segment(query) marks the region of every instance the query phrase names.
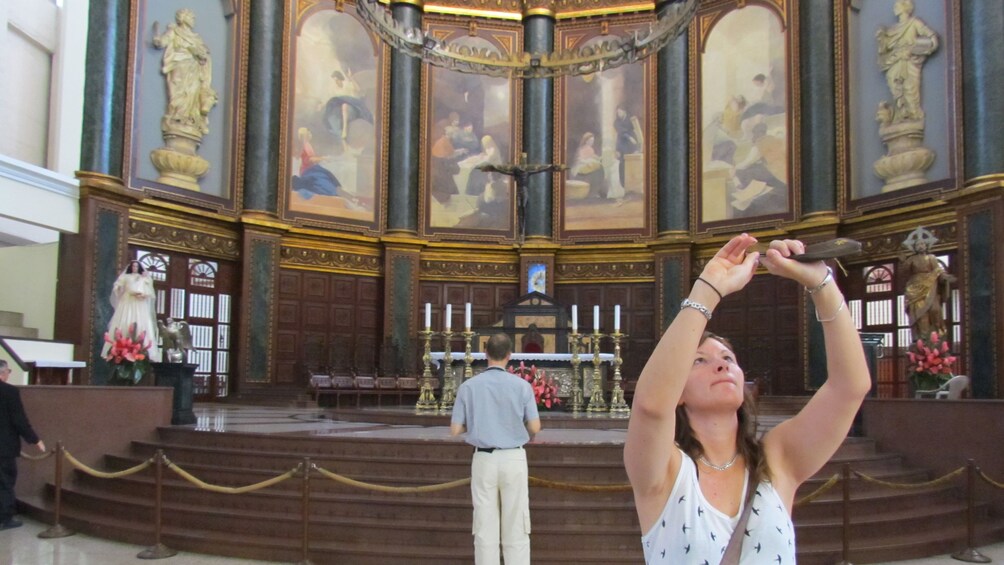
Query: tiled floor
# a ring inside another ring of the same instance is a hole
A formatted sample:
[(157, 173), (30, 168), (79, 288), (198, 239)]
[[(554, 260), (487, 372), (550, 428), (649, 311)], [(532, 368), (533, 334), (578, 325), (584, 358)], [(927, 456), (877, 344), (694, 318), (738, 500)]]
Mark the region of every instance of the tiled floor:
[[(463, 441), (458, 438), (450, 438), (447, 427), (398, 426), (383, 424), (355, 423), (332, 421), (317, 409), (305, 409), (203, 405), (195, 408), (198, 421), (195, 427), (208, 432), (235, 432), (300, 435), (352, 435), (362, 437), (409, 437), (417, 441), (432, 440)], [(0, 565), (113, 565), (134, 564), (138, 562), (137, 554), (146, 548), (115, 542), (110, 542), (79, 534), (61, 539), (40, 539), (36, 536), (49, 526), (23, 517), (25, 525), (17, 529), (0, 531)], [(534, 443), (623, 443), (625, 429), (597, 430), (569, 429), (550, 429), (546, 428), (534, 439)], [(242, 565), (268, 562), (184, 553), (180, 553), (163, 562), (188, 565)], [(917, 560), (899, 561), (895, 565), (943, 565), (960, 563), (948, 555)], [(978, 549), (997, 563), (1004, 562), (1004, 543)]]

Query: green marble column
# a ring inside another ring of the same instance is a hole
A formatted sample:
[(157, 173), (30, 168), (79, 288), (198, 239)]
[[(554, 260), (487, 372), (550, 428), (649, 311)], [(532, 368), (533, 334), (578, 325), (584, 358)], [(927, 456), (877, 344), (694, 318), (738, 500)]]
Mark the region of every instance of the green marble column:
[[(553, 147), (553, 79), (525, 79), (523, 94), (523, 146), (529, 163), (552, 163), (554, 158)], [(552, 236), (552, 206), (553, 178), (552, 174), (537, 174), (529, 177), (526, 213), (526, 237), (548, 239)], [(552, 15), (528, 15), (524, 21), (525, 50), (529, 52), (549, 52), (553, 51), (554, 31), (554, 20)]]
[(251, 2), (250, 13), (248, 95), (246, 102), (246, 127), (244, 191), (243, 197), (245, 210), (276, 214), (278, 205), (278, 180), (279, 170), (278, 153), (280, 126), (281, 83), (283, 27), (283, 2)]
[[(417, 217), (419, 184), (421, 63), (419, 59), (394, 51), (391, 56), (390, 129), (389, 147), (387, 231), (417, 233)], [(408, 27), (421, 28), (422, 7), (407, 3), (393, 3), (392, 10), (395, 20)]]
[(86, 51), (86, 75), (84, 89), (84, 106), (86, 110), (83, 116), (80, 170), (94, 172), (118, 178), (122, 177), (122, 170), (125, 92), (127, 81), (127, 62), (129, 25), (129, 0), (91, 0), (88, 15), (88, 35)]
[(836, 210), (836, 185), (837, 171), (835, 147), (836, 133), (835, 94), (834, 25), (833, 0), (803, 0), (799, 3), (800, 17), (800, 67), (794, 70), (799, 74), (796, 79), (801, 89), (801, 123), (800, 127), (801, 147), (796, 149), (795, 154), (800, 160), (802, 185), (802, 214)]
[(685, 32), (658, 53), (657, 68), (657, 168), (658, 232), (662, 234), (673, 232), (687, 232), (689, 228), (689, 129), (688, 58), (689, 34)]
[(961, 53), (962, 51), (965, 175), (965, 179), (1004, 174), (1004, 136), (1000, 127), (1004, 120), (1004, 66), (1004, 3), (997, 1), (976, 1), (960, 1), (962, 18)]

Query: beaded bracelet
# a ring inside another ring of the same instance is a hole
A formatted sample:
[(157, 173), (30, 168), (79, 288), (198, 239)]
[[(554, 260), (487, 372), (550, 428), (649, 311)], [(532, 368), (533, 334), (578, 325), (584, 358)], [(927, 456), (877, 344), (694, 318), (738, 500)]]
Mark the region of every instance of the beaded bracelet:
[(681, 303), (681, 310), (684, 308), (692, 308), (698, 311), (704, 315), (709, 322), (712, 317), (711, 311), (704, 305), (695, 301), (685, 298)]
[(833, 272), (831, 268), (827, 266), (827, 273), (818, 285), (811, 289), (806, 287), (808, 294), (811, 295), (817, 292), (833, 281)]

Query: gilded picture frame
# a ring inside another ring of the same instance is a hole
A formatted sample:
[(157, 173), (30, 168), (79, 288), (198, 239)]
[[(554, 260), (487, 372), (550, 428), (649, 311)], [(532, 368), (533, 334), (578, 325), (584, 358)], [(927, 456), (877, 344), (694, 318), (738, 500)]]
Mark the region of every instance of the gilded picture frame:
[(279, 195), (281, 216), (295, 225), (323, 227), (374, 235), (381, 233), (386, 209), (387, 115), (385, 111), (389, 94), (389, 48), (368, 29), (357, 13), (355, 3), (326, 0), (311, 3), (289, 0), (286, 8), (288, 27), (284, 40), (283, 105), (284, 110), (281, 130)]
[(129, 49), (127, 62), (129, 79), (126, 84), (123, 150), (123, 180), (128, 187), (158, 198), (214, 211), (226, 215), (237, 215), (242, 202), (246, 86), (247, 82), (247, 43), (250, 0), (214, 0), (203, 2), (180, 0), (132, 0), (130, 4)]
[(702, 3), (690, 29), (691, 129), (691, 175), (694, 191), (691, 206), (691, 223), (697, 233), (773, 226), (794, 220), (800, 205), (800, 179), (796, 148), (799, 142), (798, 117), (797, 54), (798, 20), (797, 3), (783, 0), (720, 0)]
[[(946, 192), (960, 189), (964, 181), (962, 170), (963, 146), (962, 125), (961, 28), (960, 4), (957, 0), (840, 0), (835, 7), (835, 32), (838, 48), (836, 60), (838, 191), (838, 210), (844, 216), (854, 216), (870, 210), (898, 206), (937, 197)], [(921, 115), (897, 117), (888, 113), (897, 105), (905, 107), (910, 96), (892, 92), (917, 91)], [(905, 138), (914, 138), (911, 148), (902, 146)], [(898, 52), (912, 52), (910, 57), (899, 57)], [(912, 47), (904, 44), (910, 40), (919, 44)], [(896, 121), (885, 126), (883, 120)]]
[[(554, 157), (569, 168), (556, 176), (553, 210), (556, 239), (564, 242), (618, 240), (641, 240), (652, 236), (655, 224), (656, 122), (655, 57), (588, 75), (559, 78), (555, 82), (556, 119), (554, 145)], [(653, 21), (649, 15), (560, 25), (556, 28), (555, 43), (562, 49), (569, 50), (608, 40), (610, 35), (625, 36), (646, 28)]]
[[(521, 83), (516, 80), (457, 72), (425, 64), (422, 73), (422, 139), (429, 141), (420, 145), (420, 180), (419, 214), (421, 235), (432, 240), (459, 239), (469, 241), (510, 242), (516, 240), (515, 189), (511, 176), (478, 170), (479, 165), (512, 163), (520, 156), (521, 122), (518, 118), (521, 106)], [(491, 50), (507, 55), (522, 50), (522, 28), (518, 24), (488, 20), (462, 25), (451, 19), (429, 17), (422, 19), (426, 32), (442, 40), (455, 44)]]

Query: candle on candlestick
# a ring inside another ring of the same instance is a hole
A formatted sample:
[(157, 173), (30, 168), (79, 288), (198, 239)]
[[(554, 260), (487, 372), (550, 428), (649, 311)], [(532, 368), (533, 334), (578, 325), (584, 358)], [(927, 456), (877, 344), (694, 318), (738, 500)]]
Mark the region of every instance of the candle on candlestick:
[(578, 326), (577, 309), (577, 305), (573, 305), (571, 310), (572, 314), (572, 332), (577, 334)]
[(425, 325), (426, 331), (431, 331), (431, 303), (426, 302), (425, 305)]
[(471, 303), (467, 302), (465, 306), (465, 330), (470, 331), (472, 323), (472, 316)]
[(451, 329), (452, 305), (447, 303), (446, 307), (445, 322), (445, 330), (448, 331)]
[(593, 313), (593, 322), (594, 332), (598, 333), (600, 328), (599, 311), (599, 306), (594, 304)]
[(620, 330), (620, 310), (621, 308), (619, 304), (615, 305), (614, 318), (614, 332), (619, 334)]

